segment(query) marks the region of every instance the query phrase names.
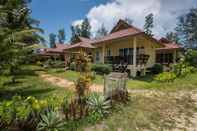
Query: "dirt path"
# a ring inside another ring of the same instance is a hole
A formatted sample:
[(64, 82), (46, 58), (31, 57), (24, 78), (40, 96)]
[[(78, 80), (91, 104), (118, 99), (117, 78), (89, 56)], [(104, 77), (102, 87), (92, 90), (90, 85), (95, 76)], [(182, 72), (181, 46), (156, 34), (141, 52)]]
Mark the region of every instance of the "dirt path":
[[(67, 80), (60, 77), (58, 77), (45, 73), (41, 72), (43, 73), (39, 73), (39, 76), (45, 81), (49, 82), (54, 85), (68, 89), (73, 90), (74, 90), (75, 83), (72, 81)], [(90, 87), (90, 91), (95, 92), (103, 92), (103, 87), (104, 89), (103, 85), (92, 84)]]

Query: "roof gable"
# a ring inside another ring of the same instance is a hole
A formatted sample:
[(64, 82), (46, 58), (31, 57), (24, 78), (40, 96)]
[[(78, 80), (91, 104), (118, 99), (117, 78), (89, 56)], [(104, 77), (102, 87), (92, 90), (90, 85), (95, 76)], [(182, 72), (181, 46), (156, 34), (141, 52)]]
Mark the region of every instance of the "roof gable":
[(72, 43), (74, 44), (82, 42), (89, 42), (90, 40), (91, 39), (79, 36), (75, 36), (75, 41)]
[(162, 37), (159, 41), (159, 42), (164, 43), (170, 43), (172, 42), (167, 39)]
[(112, 33), (122, 30), (127, 29), (133, 27), (126, 22), (122, 20), (119, 20), (118, 22), (113, 28), (110, 33)]

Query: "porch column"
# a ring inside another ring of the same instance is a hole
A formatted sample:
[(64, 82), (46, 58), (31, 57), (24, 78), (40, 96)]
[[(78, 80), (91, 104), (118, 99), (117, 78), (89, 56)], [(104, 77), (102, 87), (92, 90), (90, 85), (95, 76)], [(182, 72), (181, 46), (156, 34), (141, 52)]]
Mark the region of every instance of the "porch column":
[(105, 45), (103, 45), (102, 48), (102, 62), (104, 65), (105, 55)]
[(65, 65), (65, 69), (67, 69), (68, 60), (69, 58), (68, 59), (68, 54), (64, 53), (64, 57)]
[(137, 66), (136, 68), (137, 62), (136, 58), (137, 54), (137, 46), (136, 48), (137, 44), (137, 39), (138, 38), (134, 37), (133, 42), (133, 65), (132, 76), (135, 77), (136, 77), (137, 71)]

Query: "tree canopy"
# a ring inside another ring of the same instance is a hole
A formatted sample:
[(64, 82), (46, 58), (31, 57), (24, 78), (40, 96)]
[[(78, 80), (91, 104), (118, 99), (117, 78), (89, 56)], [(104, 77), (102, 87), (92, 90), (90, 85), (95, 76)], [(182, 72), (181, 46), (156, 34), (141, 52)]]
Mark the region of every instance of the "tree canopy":
[(100, 28), (98, 30), (96, 34), (96, 38), (101, 38), (107, 35), (108, 33), (107, 29), (105, 27), (103, 23)]
[(168, 32), (166, 35), (166, 38), (170, 41), (174, 42), (178, 44), (180, 43), (180, 40), (177, 33), (172, 32)]
[(184, 46), (188, 48), (197, 48), (197, 8), (192, 8), (194, 9), (191, 9), (188, 13), (183, 15), (179, 17), (179, 22), (178, 22), (176, 30), (180, 38), (182, 43), (184, 43)]
[(151, 13), (149, 14), (145, 17), (145, 19), (144, 30), (147, 35), (153, 36), (152, 29), (154, 26), (154, 18), (153, 17), (155, 16)]
[(70, 40), (72, 44), (76, 39), (76, 36), (82, 36), (80, 37), (90, 38), (91, 36), (91, 26), (89, 22), (88, 18), (85, 18), (82, 23), (81, 25), (72, 25), (71, 28), (71, 33), (72, 31), (71, 36), (71, 40)]
[(8, 68), (10, 69), (10, 73), (13, 73), (20, 64), (23, 63), (26, 58), (30, 54), (30, 45), (38, 43), (45, 40), (37, 33), (40, 32), (44, 32), (39, 28), (38, 27), (39, 21), (35, 20), (36, 19), (31, 18), (31, 11), (28, 6), (28, 4), (32, 1), (28, 0), (1, 0), (0, 3), (0, 62), (0, 68)]
[(65, 30), (64, 29), (60, 29), (58, 32), (58, 40), (60, 44), (64, 44), (64, 42), (66, 39)]
[(50, 48), (54, 48), (55, 47), (56, 39), (56, 34), (52, 33), (50, 33), (49, 36), (49, 42)]

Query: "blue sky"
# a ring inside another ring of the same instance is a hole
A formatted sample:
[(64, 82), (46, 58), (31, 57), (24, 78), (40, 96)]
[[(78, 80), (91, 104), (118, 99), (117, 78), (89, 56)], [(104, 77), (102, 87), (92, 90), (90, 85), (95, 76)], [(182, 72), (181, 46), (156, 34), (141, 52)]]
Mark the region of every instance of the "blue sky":
[(186, 13), (192, 8), (197, 8), (197, 0), (32, 0), (31, 6), (32, 12), (32, 16), (36, 19), (40, 21), (40, 27), (46, 31), (44, 35), (47, 41), (48, 39), (48, 33), (57, 33), (58, 29), (63, 28), (65, 29), (67, 37), (67, 41), (70, 40), (70, 24), (80, 24), (82, 20), (86, 17), (88, 18), (92, 27), (91, 31), (93, 34), (100, 28), (103, 23), (109, 31), (119, 19), (129, 18), (133, 20), (133, 25), (139, 28), (143, 29), (144, 22), (145, 20), (145, 16), (150, 13), (154, 13), (154, 25), (153, 32), (156, 38), (162, 37), (168, 32), (173, 31), (176, 26), (177, 22), (177, 18), (181, 15)]
[(56, 33), (60, 28), (64, 28), (66, 32), (67, 38), (68, 41), (70, 37), (70, 26), (72, 23), (73, 22), (78, 19), (83, 19), (92, 7), (101, 3), (105, 3), (107, 1), (105, 0), (33, 0), (31, 4), (32, 14), (33, 18), (34, 18), (40, 21), (40, 27), (45, 30), (45, 34), (44, 35), (47, 40), (48, 38), (48, 34), (51, 33)]

